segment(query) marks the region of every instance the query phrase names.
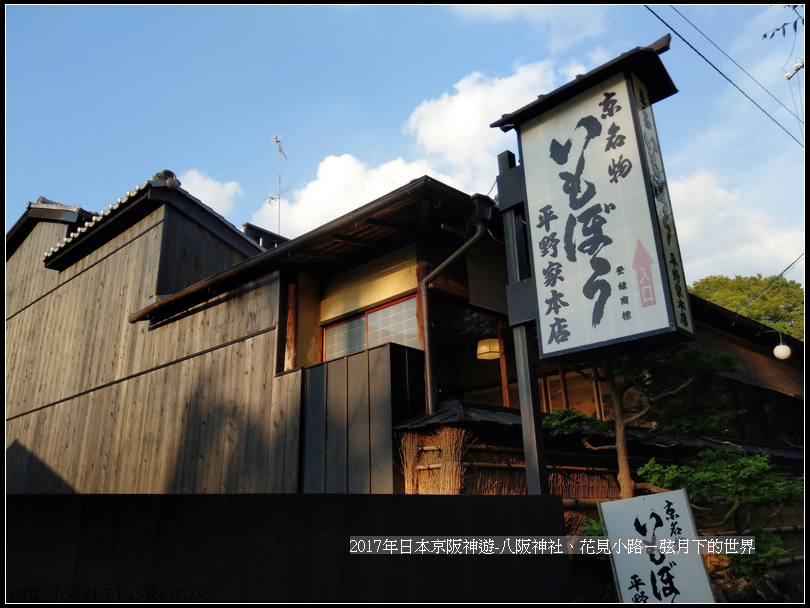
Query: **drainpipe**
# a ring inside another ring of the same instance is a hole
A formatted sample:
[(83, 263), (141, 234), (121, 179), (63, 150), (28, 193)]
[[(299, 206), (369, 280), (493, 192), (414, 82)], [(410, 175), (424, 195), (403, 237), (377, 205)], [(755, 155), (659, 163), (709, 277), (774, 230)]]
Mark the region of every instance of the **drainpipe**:
[(486, 235), (486, 221), (491, 214), (492, 200), (481, 195), (474, 195), (473, 200), (476, 205), (473, 219), (476, 223), (476, 233), (430, 273), (421, 280), (419, 287), (420, 303), (422, 318), (424, 343), (426, 398), (426, 408), (428, 415), (435, 412), (435, 399), (436, 389), (434, 384), (430, 333), (429, 329), (428, 286), (441, 272), (462, 255), (476, 242)]

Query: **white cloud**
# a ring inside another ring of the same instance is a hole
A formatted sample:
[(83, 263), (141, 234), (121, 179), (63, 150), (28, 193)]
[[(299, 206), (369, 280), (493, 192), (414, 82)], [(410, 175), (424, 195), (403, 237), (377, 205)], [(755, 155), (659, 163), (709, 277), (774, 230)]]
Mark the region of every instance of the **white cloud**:
[[(715, 175), (708, 171), (702, 170), (681, 180), (670, 182), (670, 193), (687, 282), (691, 283), (710, 275), (736, 276), (775, 275), (785, 269), (804, 249), (805, 238), (803, 226), (791, 225), (767, 213), (767, 209), (762, 210), (742, 204), (743, 193), (724, 189)], [(804, 265), (803, 261), (787, 278), (803, 283)]]
[[(571, 63), (561, 67), (546, 61), (520, 67), (510, 77), (492, 78), (476, 72), (460, 80), (451, 91), (418, 104), (403, 126), (403, 133), (413, 138), (423, 159), (408, 162), (400, 158), (372, 168), (350, 154), (327, 157), (320, 163), (316, 179), (282, 202), (280, 232), (286, 237), (296, 237), (347, 213), (423, 175), (429, 175), (465, 192), (490, 193), (497, 173), (497, 154), (507, 149), (515, 150), (516, 135), (488, 127), (505, 111), (514, 111), (555, 88), (558, 80), (567, 81), (572, 73), (584, 73), (585, 67)], [(735, 179), (731, 173), (718, 173), (714, 147), (724, 131), (720, 125), (716, 125), (705, 147), (690, 145), (691, 158), (683, 159), (683, 167), (689, 167), (689, 174), (669, 181), (672, 201), (685, 268), (685, 277), (689, 283), (713, 274), (728, 275), (778, 274), (804, 250), (804, 228), (784, 221), (760, 204), (769, 197), (759, 184), (761, 175), (750, 174), (744, 179)], [(266, 205), (251, 218), (253, 223), (278, 232), (278, 206)], [(788, 277), (803, 283), (803, 263)], [(777, 170), (766, 162), (758, 169), (765, 172)], [(725, 183), (736, 183), (739, 190), (728, 190)], [(705, 169), (695, 172), (695, 166), (713, 167), (712, 171)]]
[(192, 169), (178, 175), (182, 188), (223, 216), (233, 210), (234, 200), (244, 194), (243, 190), (239, 183), (234, 181), (222, 183), (195, 169)]
[[(437, 173), (427, 161), (406, 162), (400, 158), (371, 169), (349, 153), (341, 156), (329, 156), (320, 163), (316, 179), (300, 190), (294, 192), (293, 201), (283, 200), (281, 211), (281, 234), (289, 238), (298, 236), (352, 211), (424, 175), (429, 175), (451, 186), (461, 187), (452, 176)], [(274, 203), (265, 205), (252, 217), (251, 222), (278, 233), (279, 217), (278, 205)]]
[[(464, 78), (454, 86), (454, 91), (424, 102), (415, 109), (402, 128), (405, 134), (414, 138), (425, 158), (409, 162), (399, 158), (372, 168), (350, 154), (326, 157), (319, 166), (316, 179), (294, 193), (291, 201), (283, 200), (281, 210), (281, 233), (288, 237), (295, 237), (349, 212), (423, 175), (428, 175), (465, 192), (490, 193), (497, 174), (497, 154), (507, 149), (516, 149), (516, 137), (513, 131), (507, 134), (489, 127), (505, 111), (513, 111), (534, 100), (538, 94), (554, 89), (555, 73), (549, 61), (519, 67), (512, 76), (501, 78), (488, 78), (477, 72)], [(279, 232), (278, 206), (265, 204), (251, 219), (251, 223)]]
[(582, 40), (600, 35), (606, 31), (606, 8), (598, 5), (580, 6), (536, 4), (514, 5), (509, 4), (497, 5), (468, 5), (455, 5), (452, 10), (461, 18), (471, 20), (496, 22), (518, 20), (527, 22), (544, 35), (544, 39), (553, 53), (573, 46)]
[(403, 128), (403, 132), (413, 137), (431, 160), (449, 171), (470, 191), (489, 192), (497, 172), (497, 154), (508, 147), (514, 147), (515, 133), (505, 135), (499, 130), (488, 127), (505, 111), (513, 111), (535, 99), (538, 94), (554, 89), (555, 74), (551, 62), (540, 62), (518, 68), (512, 76), (501, 78), (488, 78), (477, 72), (465, 77), (454, 86), (454, 93), (445, 93), (437, 99), (424, 101), (413, 112)]

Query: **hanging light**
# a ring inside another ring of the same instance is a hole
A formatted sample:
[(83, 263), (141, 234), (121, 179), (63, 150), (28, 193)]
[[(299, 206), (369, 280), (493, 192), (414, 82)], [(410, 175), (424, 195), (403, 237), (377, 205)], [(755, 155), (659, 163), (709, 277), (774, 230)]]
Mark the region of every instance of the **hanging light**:
[(788, 359), (791, 355), (791, 351), (790, 347), (782, 342), (781, 332), (780, 334), (780, 343), (774, 348), (773, 353), (777, 359), (784, 360)]
[(484, 360), (491, 360), (500, 358), (499, 345), (499, 341), (496, 339), (489, 338), (491, 339), (484, 339), (479, 341), (477, 347), (477, 358)]
[(780, 360), (786, 360), (791, 356), (792, 352), (788, 345), (784, 344), (780, 330), (765, 330), (765, 333), (778, 333), (780, 341), (778, 345), (773, 348), (773, 353), (776, 358)]

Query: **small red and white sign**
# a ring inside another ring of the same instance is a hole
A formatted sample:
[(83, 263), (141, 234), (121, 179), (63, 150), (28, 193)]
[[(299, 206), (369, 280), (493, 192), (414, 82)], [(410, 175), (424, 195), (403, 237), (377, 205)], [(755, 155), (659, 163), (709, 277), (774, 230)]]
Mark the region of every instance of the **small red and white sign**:
[(656, 304), (655, 287), (652, 277), (652, 268), (653, 260), (639, 239), (637, 243), (633, 263), (633, 267), (636, 271), (639, 294), (642, 307), (653, 306)]

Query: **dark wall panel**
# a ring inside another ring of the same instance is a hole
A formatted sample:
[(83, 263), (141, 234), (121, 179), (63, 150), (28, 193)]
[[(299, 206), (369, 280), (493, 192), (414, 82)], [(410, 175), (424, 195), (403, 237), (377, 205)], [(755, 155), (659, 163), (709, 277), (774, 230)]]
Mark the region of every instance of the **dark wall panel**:
[(327, 365), (327, 397), (326, 420), (326, 478), (325, 489), (327, 493), (345, 493), (347, 489), (347, 391), (346, 358), (331, 361)]
[(369, 412), (370, 464), (370, 492), (374, 494), (389, 494), (395, 491), (393, 474), (395, 455), (393, 437), (391, 379), (391, 355), (392, 345), (388, 345), (369, 351)]
[(405, 491), (393, 429), (395, 424), (424, 413), (424, 356), (422, 351), (393, 344), (388, 344), (304, 369), (305, 385), (303, 409), (302, 486), (303, 493), (385, 494)]
[(304, 493), (323, 493), (325, 489), (325, 457), (326, 435), (326, 364), (321, 364), (305, 369), (305, 376), (304, 406), (302, 410), (304, 421), (302, 477), (302, 487)]
[(347, 485), (347, 491), (351, 494), (368, 494), (370, 490), (369, 381), (368, 350), (347, 357), (347, 381), (348, 387), (347, 416), (347, 472), (348, 476)]

